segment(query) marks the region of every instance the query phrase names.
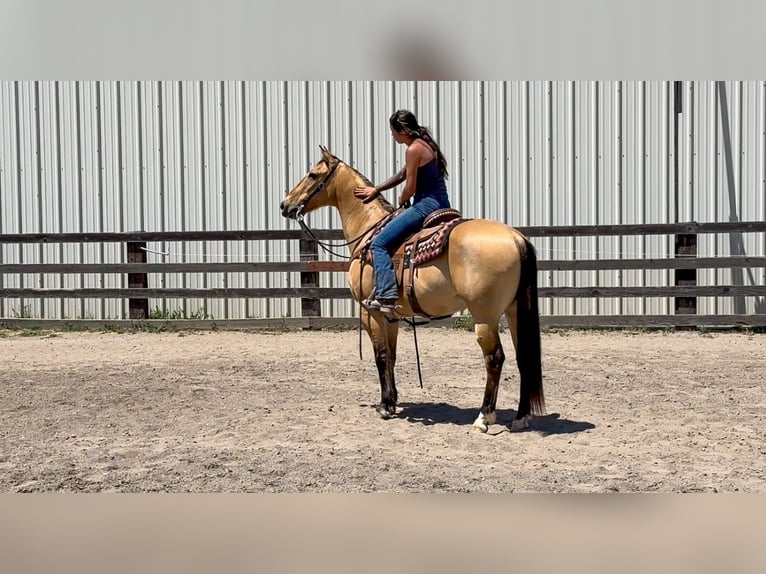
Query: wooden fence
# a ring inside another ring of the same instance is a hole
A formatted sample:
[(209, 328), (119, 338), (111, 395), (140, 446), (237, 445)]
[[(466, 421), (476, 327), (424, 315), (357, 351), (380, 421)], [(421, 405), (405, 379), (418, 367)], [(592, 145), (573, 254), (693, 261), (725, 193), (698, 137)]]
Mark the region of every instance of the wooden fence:
[[(351, 299), (348, 288), (320, 288), (319, 273), (346, 271), (346, 261), (320, 261), (317, 243), (300, 230), (272, 231), (149, 232), (34, 234), (0, 235), (0, 244), (98, 243), (116, 242), (125, 244), (125, 263), (44, 263), (0, 264), (0, 277), (11, 274), (127, 274), (127, 288), (0, 288), (0, 295), (7, 298), (120, 298), (129, 300), (129, 318), (118, 320), (28, 319), (0, 318), (0, 325), (12, 326), (23, 325), (43, 327), (132, 325), (137, 321), (195, 328), (269, 328), (282, 327), (315, 328), (355, 325), (359, 319), (320, 317), (321, 299)], [(766, 285), (728, 285), (698, 286), (695, 279), (697, 269), (765, 268), (765, 256), (696, 257), (696, 238), (698, 234), (766, 233), (766, 222), (722, 222), (715, 223), (650, 224), (593, 226), (519, 227), (529, 238), (561, 237), (672, 235), (676, 238), (676, 256), (666, 258), (562, 260), (539, 260), (539, 271), (655, 270), (676, 269), (676, 284), (672, 286), (610, 287), (539, 287), (539, 297), (603, 298), (614, 297), (626, 298), (671, 297), (676, 301), (675, 314), (657, 315), (543, 315), (540, 320), (545, 327), (582, 327), (735, 326), (766, 327), (766, 313), (722, 315), (701, 315), (696, 313), (696, 297), (766, 297)], [(146, 263), (146, 242), (217, 241), (251, 241), (300, 240), (300, 262), (216, 263)], [(293, 318), (210, 320), (149, 320), (149, 298), (199, 298), (301, 298), (302, 316)], [(301, 287), (233, 288), (149, 288), (148, 275), (154, 273), (199, 273), (203, 272), (300, 272)], [(342, 236), (340, 230), (322, 230), (314, 233), (319, 240), (340, 240)]]

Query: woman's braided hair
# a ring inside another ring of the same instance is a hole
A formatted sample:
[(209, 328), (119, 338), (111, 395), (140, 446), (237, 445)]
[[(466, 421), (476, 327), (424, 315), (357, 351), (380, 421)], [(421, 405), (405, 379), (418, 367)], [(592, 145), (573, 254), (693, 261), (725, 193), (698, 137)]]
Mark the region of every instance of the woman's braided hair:
[(445, 179), (448, 178), (447, 163), (445, 158), (440, 148), (428, 128), (419, 124), (414, 114), (407, 110), (398, 110), (391, 115), (390, 120), (390, 124), (394, 131), (401, 133), (403, 132), (416, 139), (421, 139), (430, 146), (436, 155), (438, 168), (440, 173)]

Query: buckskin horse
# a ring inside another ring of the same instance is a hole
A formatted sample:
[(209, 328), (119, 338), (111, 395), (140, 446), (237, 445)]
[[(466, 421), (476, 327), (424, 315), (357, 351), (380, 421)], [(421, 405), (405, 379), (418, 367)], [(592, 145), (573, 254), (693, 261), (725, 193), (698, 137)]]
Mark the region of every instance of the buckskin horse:
[[(499, 222), (485, 219), (459, 219), (442, 222), (435, 227), (451, 228), (442, 251), (432, 245), (416, 268), (411, 261), (415, 254), (411, 241), (409, 255), (401, 254), (401, 248), (393, 258), (398, 262), (397, 275), (400, 279), (400, 296), (396, 310), (398, 317), (446, 317), (467, 308), (473, 318), (475, 335), (483, 354), (486, 371), (486, 386), (480, 411), (473, 425), (483, 432), (497, 422), (496, 411), (497, 396), (505, 355), (499, 334), (499, 321), (504, 314), (510, 329), (520, 376), (520, 396), (516, 416), (509, 427), (512, 432), (527, 428), (530, 416), (544, 414), (539, 313), (537, 289), (537, 260), (533, 245), (520, 231)], [(380, 196), (366, 204), (354, 196), (354, 188), (364, 185), (372, 185), (368, 179), (320, 145), (322, 157), (284, 198), (280, 205), (282, 216), (303, 222), (303, 215), (325, 206), (337, 207), (341, 220), (342, 230), (351, 254), (348, 275), (349, 286), (354, 299), (359, 303), (369, 296), (374, 288), (373, 267), (369, 264), (365, 247), (380, 227), (397, 210)], [(383, 419), (395, 416), (398, 396), (394, 375), (399, 321), (360, 305), (360, 319), (371, 340), (381, 388), (381, 400), (376, 410)]]

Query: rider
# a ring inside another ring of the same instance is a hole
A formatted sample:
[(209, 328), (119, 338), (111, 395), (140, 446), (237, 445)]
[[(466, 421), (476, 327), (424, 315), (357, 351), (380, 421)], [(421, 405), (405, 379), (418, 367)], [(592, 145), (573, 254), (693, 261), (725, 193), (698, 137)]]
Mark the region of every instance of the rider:
[(390, 116), (390, 128), (395, 142), (406, 145), (405, 168), (378, 186), (360, 187), (355, 190), (355, 196), (367, 203), (384, 191), (405, 181), (405, 187), (399, 197), (400, 208), (412, 198), (412, 206), (404, 209), (388, 222), (372, 242), (371, 247), (376, 285), (374, 296), (364, 301), (366, 308), (392, 314), (398, 300), (398, 293), (391, 255), (408, 236), (420, 229), (427, 216), (438, 209), (450, 207), (445, 180), (448, 176), (444, 155), (428, 129), (420, 125), (412, 111), (400, 110)]

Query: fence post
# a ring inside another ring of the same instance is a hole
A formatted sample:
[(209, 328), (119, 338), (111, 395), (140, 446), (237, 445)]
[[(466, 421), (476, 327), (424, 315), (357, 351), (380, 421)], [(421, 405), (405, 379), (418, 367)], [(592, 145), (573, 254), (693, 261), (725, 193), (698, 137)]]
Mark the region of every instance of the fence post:
[[(697, 234), (681, 234), (675, 236), (675, 257), (688, 258), (697, 256)], [(675, 286), (697, 286), (697, 269), (675, 269)], [(675, 314), (697, 314), (697, 297), (675, 297)]]
[[(300, 262), (317, 261), (319, 257), (318, 245), (316, 241), (305, 236), (299, 240)], [(302, 317), (321, 317), (321, 303), (320, 299), (309, 297), (301, 298)], [(315, 288), (319, 287), (319, 273), (315, 271), (301, 271), (301, 288), (311, 287)]]
[[(149, 306), (148, 299), (144, 298), (137, 299), (129, 298), (129, 319), (147, 319), (149, 316)], [(127, 242), (127, 263), (147, 263), (146, 251), (141, 248), (146, 248), (146, 242)], [(128, 273), (128, 288), (148, 288), (148, 275), (145, 273)]]

